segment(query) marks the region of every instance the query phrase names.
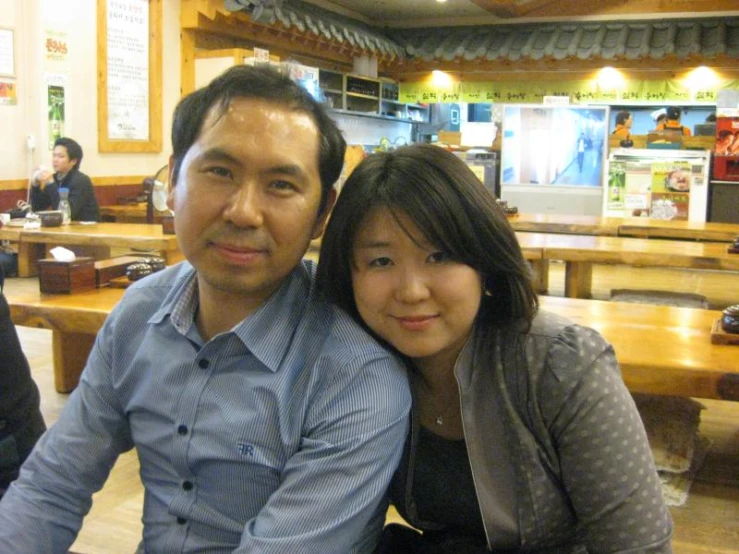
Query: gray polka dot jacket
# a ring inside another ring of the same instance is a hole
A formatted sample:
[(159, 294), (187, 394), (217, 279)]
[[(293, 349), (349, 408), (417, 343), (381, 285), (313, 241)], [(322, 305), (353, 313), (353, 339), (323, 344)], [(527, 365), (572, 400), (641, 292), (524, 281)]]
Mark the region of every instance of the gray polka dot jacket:
[[(553, 554), (610, 553), (671, 553), (672, 520), (662, 497), (659, 481), (640, 416), (625, 385), (612, 347), (595, 331), (548, 312), (539, 311), (529, 332), (521, 335), (509, 345), (502, 345), (495, 332), (477, 328), (457, 361), (455, 371), (460, 391), (465, 437), (485, 529), (495, 529), (496, 493), (495, 451), (500, 455), (502, 439), (512, 472), (519, 541), (517, 551)], [(419, 520), (412, 490), (415, 445), (419, 423), (415, 413), (412, 430), (389, 494), (402, 516), (420, 529), (435, 529), (433, 524)], [(495, 552), (497, 538), (487, 531), (488, 546)]]

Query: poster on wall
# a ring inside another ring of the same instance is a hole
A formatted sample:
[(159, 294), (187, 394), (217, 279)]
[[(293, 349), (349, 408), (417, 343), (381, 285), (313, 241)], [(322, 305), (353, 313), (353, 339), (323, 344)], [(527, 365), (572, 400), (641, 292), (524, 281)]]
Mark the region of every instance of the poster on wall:
[(11, 79), (6, 79), (0, 78), (0, 105), (17, 105), (17, 97), (16, 84), (15, 80)]
[(691, 164), (686, 161), (673, 161), (675, 162), (657, 163), (652, 164), (652, 189), (650, 209), (650, 217), (654, 219), (671, 220), (688, 220), (692, 177)]
[(15, 77), (14, 52), (14, 33), (12, 29), (0, 28), (0, 76), (11, 77)]
[(53, 150), (55, 140), (64, 136), (65, 106), (65, 90), (63, 86), (56, 84), (47, 84), (48, 128), (49, 150)]
[(54, 68), (58, 70), (59, 66), (66, 66), (68, 59), (68, 50), (69, 52), (67, 32), (51, 29), (45, 29), (46, 38), (44, 44), (46, 67), (48, 69)]
[(149, 140), (149, 7), (148, 0), (115, 0), (107, 3), (107, 91), (108, 113), (108, 138), (123, 140)]
[(612, 162), (609, 166), (607, 198), (606, 202), (607, 210), (624, 210), (626, 194), (626, 162)]

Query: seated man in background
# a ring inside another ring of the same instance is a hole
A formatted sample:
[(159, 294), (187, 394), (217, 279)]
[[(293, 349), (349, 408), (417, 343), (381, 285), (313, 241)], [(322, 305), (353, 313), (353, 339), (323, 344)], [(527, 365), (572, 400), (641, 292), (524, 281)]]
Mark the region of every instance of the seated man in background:
[(405, 368), (344, 312), (318, 297), (314, 284), (315, 264), (303, 259), (311, 240), (319, 237), (337, 194), (333, 186), (342, 171), (346, 141), (321, 104), (296, 83), (270, 68), (239, 65), (181, 100), (173, 116), (169, 206), (173, 209), (177, 238), (186, 261), (133, 283), (107, 319), (98, 336), (80, 380), (58, 421), (44, 436), (0, 504), (0, 553), (65, 553), (74, 540), (91, 505), (91, 495), (103, 485), (119, 454), (136, 447), (145, 491), (142, 551), (150, 553), (369, 554), (377, 544), (387, 509), (386, 490), (400, 457), (408, 428), (410, 394)]
[(11, 320), (8, 303), (3, 293), (4, 277), (3, 268), (0, 264), (0, 498), (2, 498), (10, 483), (17, 478), (20, 466), (30, 453), (38, 439), (46, 429), (39, 407), (40, 401), (38, 389), (32, 378), (28, 362), (22, 350), (15, 327)]
[(31, 185), (30, 201), (33, 211), (52, 210), (58, 209), (60, 200), (59, 189), (64, 188), (69, 189), (68, 197), (71, 210), (71, 220), (76, 221), (100, 221), (100, 215), (99, 208), (92, 183), (89, 177), (79, 170), (83, 155), (81, 146), (71, 138), (63, 137), (55, 140), (52, 158), (53, 173), (47, 170), (38, 172), (34, 175)]

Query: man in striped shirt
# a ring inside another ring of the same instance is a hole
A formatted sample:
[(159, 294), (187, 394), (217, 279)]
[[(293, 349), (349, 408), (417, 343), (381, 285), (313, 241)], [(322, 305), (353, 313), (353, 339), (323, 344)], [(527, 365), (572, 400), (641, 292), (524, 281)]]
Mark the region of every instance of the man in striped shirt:
[(269, 69), (236, 66), (180, 102), (173, 119), (170, 206), (174, 212), (177, 237), (187, 261), (132, 284), (101, 330), (79, 384), (55, 426), (44, 435), (0, 505), (0, 553), (63, 553), (71, 545), (90, 506), (92, 493), (102, 487), (119, 453), (137, 448), (145, 490), (143, 552), (277, 553), (372, 553), (385, 518), (385, 491), (405, 440), (410, 399), (404, 368), (343, 312), (317, 297), (313, 284), (314, 266), (302, 258), (312, 239), (319, 238), (336, 194), (332, 187), (341, 172), (345, 145), (339, 130), (316, 101), (289, 79)]

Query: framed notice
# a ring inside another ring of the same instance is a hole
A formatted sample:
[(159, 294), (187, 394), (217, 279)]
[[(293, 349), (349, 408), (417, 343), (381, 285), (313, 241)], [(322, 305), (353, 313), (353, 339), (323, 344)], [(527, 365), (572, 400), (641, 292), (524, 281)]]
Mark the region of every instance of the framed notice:
[(161, 24), (162, 0), (97, 0), (98, 20), (98, 142), (99, 152), (160, 152), (162, 148), (161, 108)]
[(14, 52), (14, 33), (13, 29), (5, 28), (0, 28), (0, 77), (15, 77)]

